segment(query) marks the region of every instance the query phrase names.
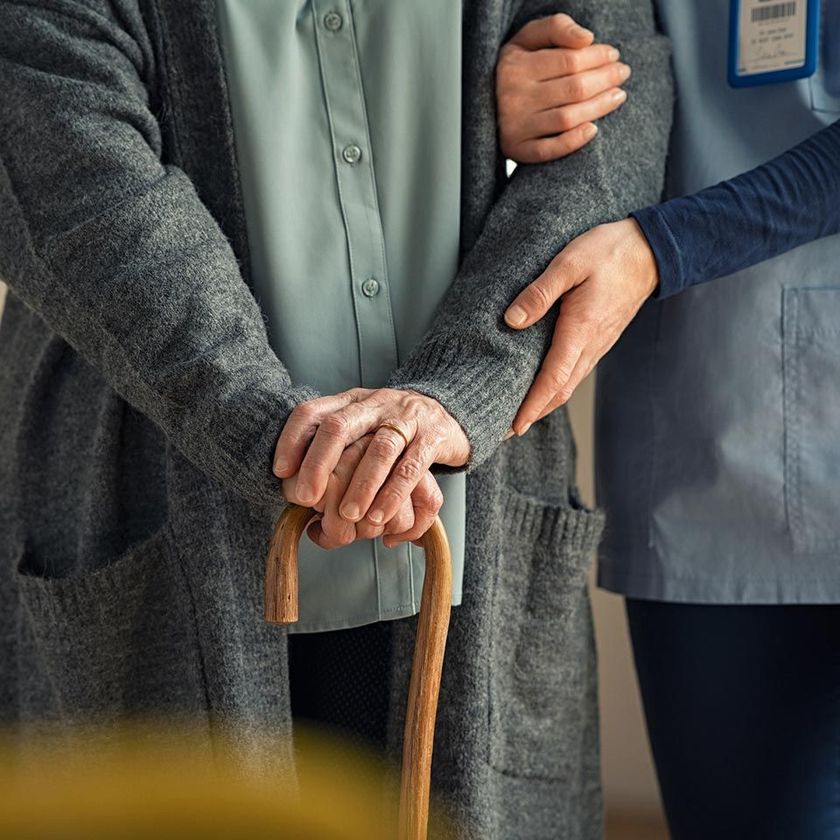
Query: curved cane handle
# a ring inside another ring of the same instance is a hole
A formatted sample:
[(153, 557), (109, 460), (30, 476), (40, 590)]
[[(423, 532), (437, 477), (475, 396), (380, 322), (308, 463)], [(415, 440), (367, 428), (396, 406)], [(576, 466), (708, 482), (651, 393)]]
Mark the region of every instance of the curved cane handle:
[(298, 546), (306, 527), (315, 514), (315, 510), (295, 505), (291, 505), (283, 511), (277, 523), (270, 543), (266, 566), (265, 585), (265, 621), (274, 624), (289, 624), (298, 621)]
[[(443, 662), (451, 608), (451, 554), (443, 523), (437, 518), (422, 540), (426, 556), (426, 567), (416, 634), (403, 744), (398, 840), (423, 840), (427, 837), (431, 768), (435, 723)], [(298, 576), (297, 557), (299, 540), (315, 511), (292, 505), (279, 518), (270, 545), (267, 561), (265, 588), (265, 618), (269, 623), (288, 624), (298, 620)]]

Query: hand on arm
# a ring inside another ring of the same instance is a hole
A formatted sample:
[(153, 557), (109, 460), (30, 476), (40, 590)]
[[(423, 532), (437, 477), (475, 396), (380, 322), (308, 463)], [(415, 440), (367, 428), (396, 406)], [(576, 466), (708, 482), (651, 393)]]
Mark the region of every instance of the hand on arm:
[(656, 259), (642, 231), (633, 219), (598, 226), (576, 238), (557, 255), (543, 274), (519, 294), (505, 313), (505, 321), (514, 329), (526, 329), (544, 317), (555, 303), (560, 302), (551, 346), (534, 381), (513, 422), (514, 433), (524, 434), (532, 424), (568, 401), (576, 388), (614, 344), (648, 297), (656, 290), (658, 279)]
[[(505, 322), (518, 331), (539, 322), (562, 297), (550, 349), (513, 422), (514, 433), (524, 434), (529, 426), (566, 402), (603, 355), (609, 350), (657, 284), (657, 263), (644, 235), (633, 219), (597, 226), (569, 243), (534, 282), (518, 295), (505, 312)], [(500, 138), (507, 156), (521, 163), (561, 158), (583, 146), (598, 133), (592, 121), (618, 108), (628, 97), (619, 86), (630, 77), (630, 66), (618, 62), (617, 51), (606, 45), (591, 45), (592, 32), (585, 47), (573, 42), (569, 33), (580, 30), (568, 16), (557, 15), (527, 23), (504, 48), (497, 75)]]
[[(529, 425), (567, 401), (579, 383), (616, 341), (645, 299), (653, 293), (661, 300), (690, 286), (730, 274), (840, 230), (840, 214), (836, 197), (840, 184), (840, 120), (818, 132), (776, 158), (748, 172), (695, 193), (633, 210), (633, 218), (597, 227), (570, 243), (552, 262), (546, 271), (517, 297), (505, 313), (506, 324), (518, 330), (533, 326), (561, 300), (551, 348), (512, 425), (522, 435)], [(528, 88), (541, 83), (541, 75), (533, 62), (518, 69), (518, 86), (500, 105), (500, 131), (509, 133), (513, 118), (505, 119), (505, 109), (522, 123), (539, 118), (559, 102), (545, 99), (551, 89), (543, 85), (541, 102), (528, 95)], [(562, 158), (562, 152), (543, 145), (543, 153)], [(565, 51), (555, 48), (543, 51), (560, 55)]]
[(628, 94), (619, 87), (630, 77), (630, 67), (620, 62), (620, 51), (607, 44), (594, 44), (593, 32), (579, 26), (565, 13), (530, 21), (501, 49), (496, 72), (496, 90), (500, 144), (504, 156), (521, 163), (537, 163), (566, 156), (586, 145), (597, 133), (596, 120), (612, 112), (626, 100)]

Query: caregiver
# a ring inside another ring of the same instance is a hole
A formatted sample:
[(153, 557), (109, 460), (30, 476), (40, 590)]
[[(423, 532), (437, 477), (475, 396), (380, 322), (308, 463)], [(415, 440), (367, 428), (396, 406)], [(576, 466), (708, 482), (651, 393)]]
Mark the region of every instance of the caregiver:
[[(597, 407), (597, 486), (608, 520), (598, 576), (602, 587), (625, 594), (636, 662), (663, 799), (674, 840), (741, 838), (828, 838), (838, 831), (836, 751), (840, 729), (840, 418), (840, 236), (840, 168), (840, 2), (812, 2), (779, 3), (658, 0), (658, 14), (672, 42), (678, 98), (670, 149), (668, 201), (583, 234), (558, 253), (549, 271), (522, 292), (504, 314), (509, 326), (527, 329), (563, 297), (552, 347), (513, 424), (517, 434), (566, 399), (621, 334), (620, 340), (599, 368)], [(517, 158), (533, 116), (563, 105), (562, 91), (501, 63), (498, 84), (503, 150)]]

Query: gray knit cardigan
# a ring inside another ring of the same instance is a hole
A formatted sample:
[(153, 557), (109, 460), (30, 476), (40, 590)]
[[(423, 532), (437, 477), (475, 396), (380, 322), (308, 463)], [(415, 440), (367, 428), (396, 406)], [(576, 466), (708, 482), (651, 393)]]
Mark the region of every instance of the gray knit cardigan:
[[(11, 286), (0, 333), (0, 713), (6, 722), (112, 720), (132, 715), (183, 712), (230, 729), (230, 749), (253, 768), (292, 764), (286, 741), (266, 752), (261, 735), (287, 732), (290, 722), (285, 633), (261, 619), (262, 566), (268, 537), (283, 502), (269, 465), (277, 434), (293, 406), (316, 395), (305, 383), (294, 383), (269, 346), (260, 310), (250, 290), (248, 251), (228, 100), (211, 0), (0, 0), (0, 276)], [(464, 838), (595, 838), (601, 834), (595, 662), (585, 578), (602, 525), (600, 514), (581, 507), (573, 485), (573, 445), (565, 412), (560, 409), (519, 439), (501, 441), (551, 339), (552, 318), (520, 334), (504, 327), (503, 308), (575, 234), (659, 198), (670, 119), (671, 91), (666, 40), (656, 33), (649, 0), (464, 0), (463, 267), (429, 332), (390, 380), (394, 387), (418, 389), (437, 398), (462, 424), (470, 440), (465, 596), (452, 618), (436, 744), (434, 780), (460, 818)], [(554, 163), (522, 167), (507, 181), (496, 139), (493, 82), (498, 49), (513, 29), (531, 17), (563, 9), (617, 47), (633, 68), (628, 101), (584, 151)], [(391, 741), (398, 748), (413, 638), (411, 620), (401, 623), (394, 648)]]

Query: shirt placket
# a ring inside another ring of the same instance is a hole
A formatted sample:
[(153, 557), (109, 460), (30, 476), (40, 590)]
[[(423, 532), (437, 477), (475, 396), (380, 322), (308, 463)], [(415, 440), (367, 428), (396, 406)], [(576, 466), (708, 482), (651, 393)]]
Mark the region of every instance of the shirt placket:
[(353, 301), (359, 352), (360, 380), (363, 387), (380, 387), (398, 365), (397, 348), (388, 282), (383, 230), (377, 195), (373, 156), (358, 58), (352, 11), (348, 0), (312, 0), (319, 60), (333, 149), (333, 158), (340, 205), (346, 233)]

